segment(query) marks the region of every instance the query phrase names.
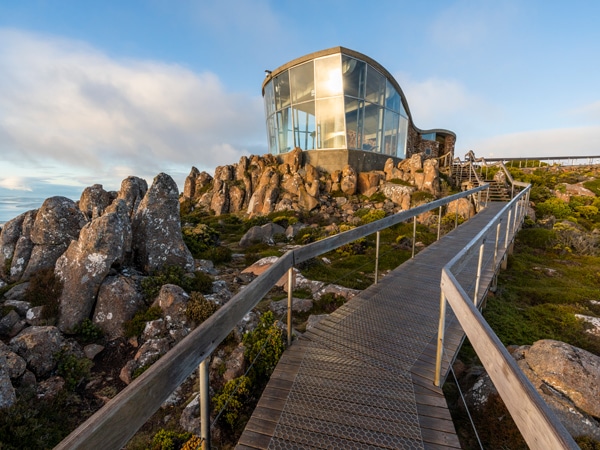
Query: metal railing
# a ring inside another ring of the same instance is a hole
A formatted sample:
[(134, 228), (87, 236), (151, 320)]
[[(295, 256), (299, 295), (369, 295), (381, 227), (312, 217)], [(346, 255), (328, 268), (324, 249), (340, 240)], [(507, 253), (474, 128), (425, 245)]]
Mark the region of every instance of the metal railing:
[[(470, 197), (479, 205), (483, 205), (479, 194), (489, 187), (484, 185), (415, 207), (319, 241), (286, 252), (268, 269), (243, 289), (123, 390), (55, 447), (59, 450), (74, 449), (120, 449), (160, 407), (177, 387), (183, 383), (195, 370), (199, 370), (202, 396), (200, 408), (202, 415), (201, 433), (204, 443), (209, 442), (208, 415), (208, 359), (211, 354), (243, 317), (254, 308), (287, 272), (290, 282), (295, 265), (377, 232), (377, 246), (379, 242), (379, 232), (389, 227), (412, 219), (416, 225), (416, 217), (431, 210), (438, 209), (441, 224), (442, 208), (455, 200)], [(291, 288), (288, 288), (288, 344), (291, 340)], [(376, 260), (375, 283), (378, 277)], [(415, 236), (413, 234), (413, 257)], [(438, 225), (438, 239), (441, 232)]]
[[(575, 449), (579, 448), (562, 424), (551, 411), (480, 313), (478, 306), (479, 302), (485, 295), (479, 292), (479, 283), (483, 269), (483, 255), (487, 245), (493, 245), (493, 255), (486, 270), (491, 270), (495, 274), (499, 271), (501, 262), (498, 256), (503, 250), (506, 255), (524, 219), (526, 208), (529, 203), (530, 185), (518, 194), (473, 238), (471, 242), (442, 269), (441, 280), (440, 313), (438, 332), (438, 344), (436, 358), (435, 385), (440, 386), (443, 382), (441, 371), (444, 343), (446, 308), (446, 302), (450, 305), (463, 330), (473, 347), (529, 447), (533, 449)], [(471, 298), (456, 277), (469, 260), (477, 256), (478, 260), (473, 297)], [(504, 224), (505, 241), (501, 244), (501, 228)]]

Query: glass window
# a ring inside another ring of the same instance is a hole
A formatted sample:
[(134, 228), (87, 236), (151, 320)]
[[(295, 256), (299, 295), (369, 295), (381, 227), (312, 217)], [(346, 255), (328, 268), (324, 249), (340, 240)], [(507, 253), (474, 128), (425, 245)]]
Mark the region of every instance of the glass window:
[(285, 71), (273, 79), (275, 99), (276, 109), (279, 110), (286, 107), (290, 105), (290, 95), (289, 76), (289, 72)]
[(385, 110), (384, 128), (384, 132), (383, 153), (387, 155), (396, 156), (397, 152), (397, 144), (399, 121), (400, 115), (396, 113), (389, 110)]
[(363, 138), (362, 149), (367, 151), (380, 152), (381, 136), (383, 125), (383, 108), (373, 104), (365, 102), (364, 117)]
[(364, 109), (364, 101), (349, 97), (345, 97), (345, 112), (346, 124), (347, 148), (358, 149), (362, 149), (362, 133)]
[(317, 148), (346, 148), (345, 137), (344, 108), (342, 97), (328, 98), (330, 99), (317, 100), (316, 105), (317, 129)]
[(265, 86), (264, 95), (264, 99), (265, 109), (267, 117), (271, 116), (275, 111), (275, 104), (273, 86), (273, 81), (271, 81)]
[(432, 141), (436, 140), (436, 134), (434, 133), (428, 133), (426, 134), (422, 134), (421, 137), (424, 140), (432, 140)]
[(395, 112), (399, 112), (401, 103), (399, 94), (393, 86), (389, 80), (386, 80), (386, 97), (385, 104), (386, 108), (393, 110)]
[(406, 143), (407, 139), (408, 119), (402, 116), (400, 118), (400, 123), (398, 135), (398, 147), (396, 156), (402, 158), (406, 158)]
[(364, 100), (381, 105), (384, 105), (384, 99), (386, 84), (386, 80), (384, 76), (378, 72), (371, 66), (367, 64), (366, 94)]
[(276, 123), (278, 135), (278, 152), (283, 153), (287, 152), (293, 149), (294, 142), (293, 139), (292, 118), (290, 112), (290, 108), (288, 107), (276, 113)]
[(293, 103), (298, 103), (314, 99), (315, 94), (314, 77), (314, 62), (310, 60), (310, 62), (296, 66), (290, 69), (290, 76), (292, 100)]
[(342, 55), (342, 74), (343, 78), (344, 94), (350, 96), (363, 99), (365, 94), (365, 87), (366, 65), (365, 63), (345, 55)]
[(292, 109), (294, 125), (294, 138), (295, 146), (299, 147), (303, 150), (311, 149), (315, 149), (316, 139), (315, 101), (311, 101), (292, 106)]
[(341, 63), (340, 61), (341, 55), (337, 54), (315, 60), (316, 94), (318, 98), (323, 98), (341, 95), (342, 93), (342, 80)]
[(267, 132), (268, 140), (269, 152), (273, 154), (278, 154), (276, 135), (276, 130), (275, 125), (274, 116), (269, 116), (267, 119)]

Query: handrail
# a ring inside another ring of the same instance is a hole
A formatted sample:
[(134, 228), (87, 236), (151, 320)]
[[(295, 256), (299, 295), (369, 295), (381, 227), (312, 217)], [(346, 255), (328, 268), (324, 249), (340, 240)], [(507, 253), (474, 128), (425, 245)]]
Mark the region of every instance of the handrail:
[(56, 450), (77, 449), (112, 449), (121, 448), (154, 413), (180, 384), (193, 372), (204, 359), (208, 357), (227, 336), (235, 326), (269, 291), (288, 270), (297, 264), (374, 233), (417, 216), (423, 213), (446, 205), (458, 199), (467, 197), (488, 188), (488, 184), (436, 200), (330, 237), (287, 252), (282, 256), (267, 270), (254, 280), (175, 346), (147, 370), (56, 446)]
[[(506, 216), (506, 239), (504, 243), (505, 250), (514, 238), (525, 216), (525, 210), (531, 186), (529, 185), (519, 193), (478, 233), (464, 249), (460, 252), (442, 269), (441, 284), (440, 312), (435, 380), (437, 385), (442, 384), (440, 375), (444, 336), (446, 300), (450, 305), (462, 328), (495, 386), (526, 442), (533, 449), (578, 449), (578, 446), (559, 420), (549, 408), (485, 320), (477, 307), (478, 300), (477, 287), (472, 300), (452, 273), (463, 267), (467, 259), (474, 256), (479, 248), (480, 254), (477, 278), (481, 271), (481, 258), (488, 234), (495, 235), (496, 245), (495, 256), (497, 251), (500, 225)], [(493, 266), (494, 274), (498, 268), (498, 262), (494, 256)]]

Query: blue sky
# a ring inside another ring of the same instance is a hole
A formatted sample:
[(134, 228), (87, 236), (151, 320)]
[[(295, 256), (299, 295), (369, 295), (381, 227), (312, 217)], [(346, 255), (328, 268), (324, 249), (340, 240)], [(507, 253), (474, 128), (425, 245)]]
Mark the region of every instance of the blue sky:
[(456, 153), (462, 155), (472, 148), (478, 156), (600, 155), (600, 1), (404, 1), (306, 0), (299, 2), (258, 0), (102, 1), (64, 1), (0, 0), (0, 195), (77, 196), (84, 187), (97, 183), (116, 191), (122, 179), (134, 174), (150, 181), (161, 171), (170, 174), (180, 186), (193, 165), (212, 174), (216, 166), (237, 162), (242, 155), (267, 153), (261, 86), (265, 69), (273, 69), (304, 54), (336, 46), (348, 47), (372, 57), (392, 73), (404, 91), (418, 128), (446, 128), (458, 133)]

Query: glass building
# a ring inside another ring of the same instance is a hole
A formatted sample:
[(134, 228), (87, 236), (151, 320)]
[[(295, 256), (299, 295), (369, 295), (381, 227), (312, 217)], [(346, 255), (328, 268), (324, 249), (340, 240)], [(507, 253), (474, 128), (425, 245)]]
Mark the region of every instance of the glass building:
[[(342, 47), (336, 47), (299, 58), (267, 74), (263, 86), (268, 138), (269, 152), (278, 155), (292, 150), (297, 147), (306, 151), (319, 150), (350, 150), (373, 153), (400, 158), (407, 158), (407, 144), (410, 140), (409, 129), (412, 123), (408, 106), (399, 85), (383, 67), (369, 57)], [(424, 131), (415, 128), (420, 139), (436, 141), (436, 130)], [(418, 143), (413, 142), (412, 147), (423, 147)], [(443, 133), (454, 134), (445, 130), (437, 130)]]

